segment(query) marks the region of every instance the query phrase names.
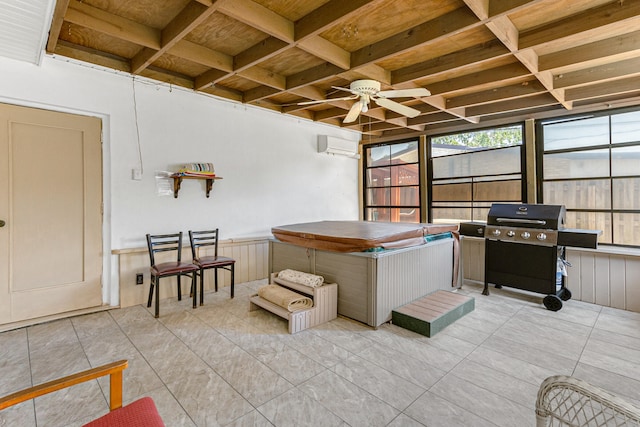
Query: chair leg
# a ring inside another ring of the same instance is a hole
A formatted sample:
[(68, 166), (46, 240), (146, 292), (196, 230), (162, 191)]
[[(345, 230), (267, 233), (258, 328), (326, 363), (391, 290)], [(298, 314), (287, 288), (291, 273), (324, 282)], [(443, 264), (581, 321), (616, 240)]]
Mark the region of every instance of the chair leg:
[(231, 276), (231, 298), (234, 298), (234, 264), (231, 264), (230, 268)]
[(204, 302), (204, 269), (200, 269), (199, 276), (200, 274), (200, 305), (202, 306)]
[(194, 309), (197, 308), (197, 278), (195, 270), (191, 275), (192, 282), (191, 287), (192, 291), (193, 307)]
[(182, 298), (181, 293), (181, 275), (179, 274), (175, 277), (177, 277), (177, 289), (178, 301), (181, 301)]
[(156, 278), (157, 283), (155, 285), (155, 318), (158, 318), (159, 316), (159, 301), (160, 297), (159, 292), (159, 278)]
[(215, 292), (218, 292), (218, 268), (214, 268), (214, 274)]
[(154, 284), (156, 279), (155, 276), (151, 276), (150, 283), (150, 287), (148, 299), (147, 307), (151, 307), (152, 299), (154, 288)]

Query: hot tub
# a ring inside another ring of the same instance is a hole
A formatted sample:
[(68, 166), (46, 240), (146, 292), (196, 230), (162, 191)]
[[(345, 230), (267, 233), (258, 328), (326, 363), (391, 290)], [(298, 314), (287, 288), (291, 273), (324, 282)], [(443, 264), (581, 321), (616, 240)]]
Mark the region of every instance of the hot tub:
[(454, 262), (456, 243), (457, 225), (380, 223), (355, 221), (324, 221), (320, 222), (274, 227), (272, 231), (275, 237), (269, 244), (269, 274), (287, 268), (321, 275), (329, 282), (338, 284), (338, 314), (376, 327), (390, 320), (393, 309), (440, 289), (451, 289), (457, 278)]

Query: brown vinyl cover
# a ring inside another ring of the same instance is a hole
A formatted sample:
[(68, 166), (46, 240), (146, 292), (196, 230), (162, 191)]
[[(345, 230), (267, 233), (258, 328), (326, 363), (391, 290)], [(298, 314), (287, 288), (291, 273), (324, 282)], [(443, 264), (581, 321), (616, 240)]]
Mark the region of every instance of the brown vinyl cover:
[(424, 235), (448, 232), (454, 232), (458, 230), (458, 225), (415, 223), (398, 223), (359, 221), (321, 221), (316, 222), (285, 225), (272, 228), (272, 234), (280, 241), (309, 248), (339, 252), (359, 252), (369, 249), (381, 247), (386, 249), (407, 247), (425, 244)]

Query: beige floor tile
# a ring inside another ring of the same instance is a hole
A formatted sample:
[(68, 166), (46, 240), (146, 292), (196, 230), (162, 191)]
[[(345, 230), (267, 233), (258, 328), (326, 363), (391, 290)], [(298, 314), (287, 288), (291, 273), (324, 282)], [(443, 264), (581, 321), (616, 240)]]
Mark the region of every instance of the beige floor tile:
[(256, 407), (268, 401), (292, 388), (292, 384), (252, 356), (247, 353), (238, 353), (236, 356), (218, 364), (215, 368), (216, 372), (232, 387), (236, 390), (248, 401)]
[[(237, 285), (235, 299), (230, 299), (229, 286), (205, 293), (205, 305), (193, 310), (190, 298), (162, 300), (160, 319), (153, 318), (153, 307), (135, 306), (50, 322), (0, 334), (0, 395), (41, 382), (119, 359), (129, 359), (130, 367), (124, 371), (124, 404), (143, 396), (152, 396), (167, 426), (360, 426), (533, 426), (535, 396), (541, 380), (555, 374), (575, 375), (633, 402), (640, 403), (640, 314), (569, 300), (559, 312), (544, 310), (540, 295), (508, 288), (491, 289), (491, 296), (481, 296), (482, 285), (466, 285), (458, 292), (475, 297), (476, 309), (431, 338), (386, 323), (376, 329), (344, 317), (293, 335), (288, 334), (286, 321), (263, 310), (249, 312), (248, 297), (267, 282), (263, 280)], [(37, 425), (79, 426), (107, 411), (108, 379), (104, 378), (64, 394), (52, 395), (0, 412), (0, 425), (31, 427)], [(61, 398), (75, 413), (60, 415)]]
[(426, 389), (406, 380), (399, 376), (357, 356), (353, 356), (345, 361), (334, 366), (331, 370), (343, 378), (351, 382), (397, 409), (402, 411), (426, 391)]
[(640, 381), (629, 378), (623, 375), (618, 374), (586, 364), (579, 363), (573, 375), (576, 377), (586, 381), (591, 384), (628, 400), (640, 408)]
[(466, 410), (499, 426), (506, 427), (519, 426), (517, 427), (535, 426), (535, 420), (534, 411), (535, 401), (531, 402), (530, 406), (524, 406), (506, 399), (499, 395), (452, 374), (447, 374), (444, 378), (431, 388), (429, 392), (449, 401)]
[(300, 390), (292, 389), (257, 408), (259, 412), (275, 426), (290, 427), (306, 426), (323, 427), (339, 427), (344, 424), (343, 420), (327, 409), (317, 401), (308, 396)]
[(338, 416), (352, 427), (368, 427), (385, 426), (399, 414), (397, 410), (354, 384), (331, 372), (326, 371), (297, 387), (304, 393)]
[[(410, 418), (408, 426), (412, 426), (414, 420), (428, 427), (445, 427), (462, 426), (485, 427), (495, 427), (496, 425), (485, 418), (477, 415), (457, 405), (458, 398), (450, 399), (442, 398), (436, 394), (429, 392), (424, 394), (403, 412)], [(481, 395), (476, 397), (480, 401)], [(398, 424), (401, 426), (405, 424)]]
[(535, 402), (539, 386), (537, 383), (535, 385), (487, 366), (470, 361), (466, 360), (456, 366), (450, 373), (479, 387), (487, 390), (509, 400), (524, 406), (530, 406), (532, 402)]
[(387, 346), (380, 345), (376, 345), (358, 354), (358, 356), (387, 370), (404, 379), (425, 389), (428, 389), (445, 375), (446, 371), (437, 368)]

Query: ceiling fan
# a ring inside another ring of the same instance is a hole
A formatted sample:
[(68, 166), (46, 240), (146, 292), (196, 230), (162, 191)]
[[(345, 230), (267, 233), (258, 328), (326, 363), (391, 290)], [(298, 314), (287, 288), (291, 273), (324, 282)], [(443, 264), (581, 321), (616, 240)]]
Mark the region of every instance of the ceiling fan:
[(431, 94), (427, 89), (421, 88), (390, 90), (380, 91), (381, 86), (379, 81), (365, 79), (353, 81), (350, 85), (349, 89), (332, 86), (335, 89), (351, 92), (352, 96), (314, 101), (301, 102), (297, 105), (309, 105), (328, 102), (347, 100), (357, 100), (350, 109), (342, 123), (349, 123), (354, 122), (360, 113), (364, 113), (368, 111), (370, 101), (373, 100), (377, 105), (411, 118), (418, 116), (420, 111), (391, 100), (388, 98), (421, 97), (430, 96)]

